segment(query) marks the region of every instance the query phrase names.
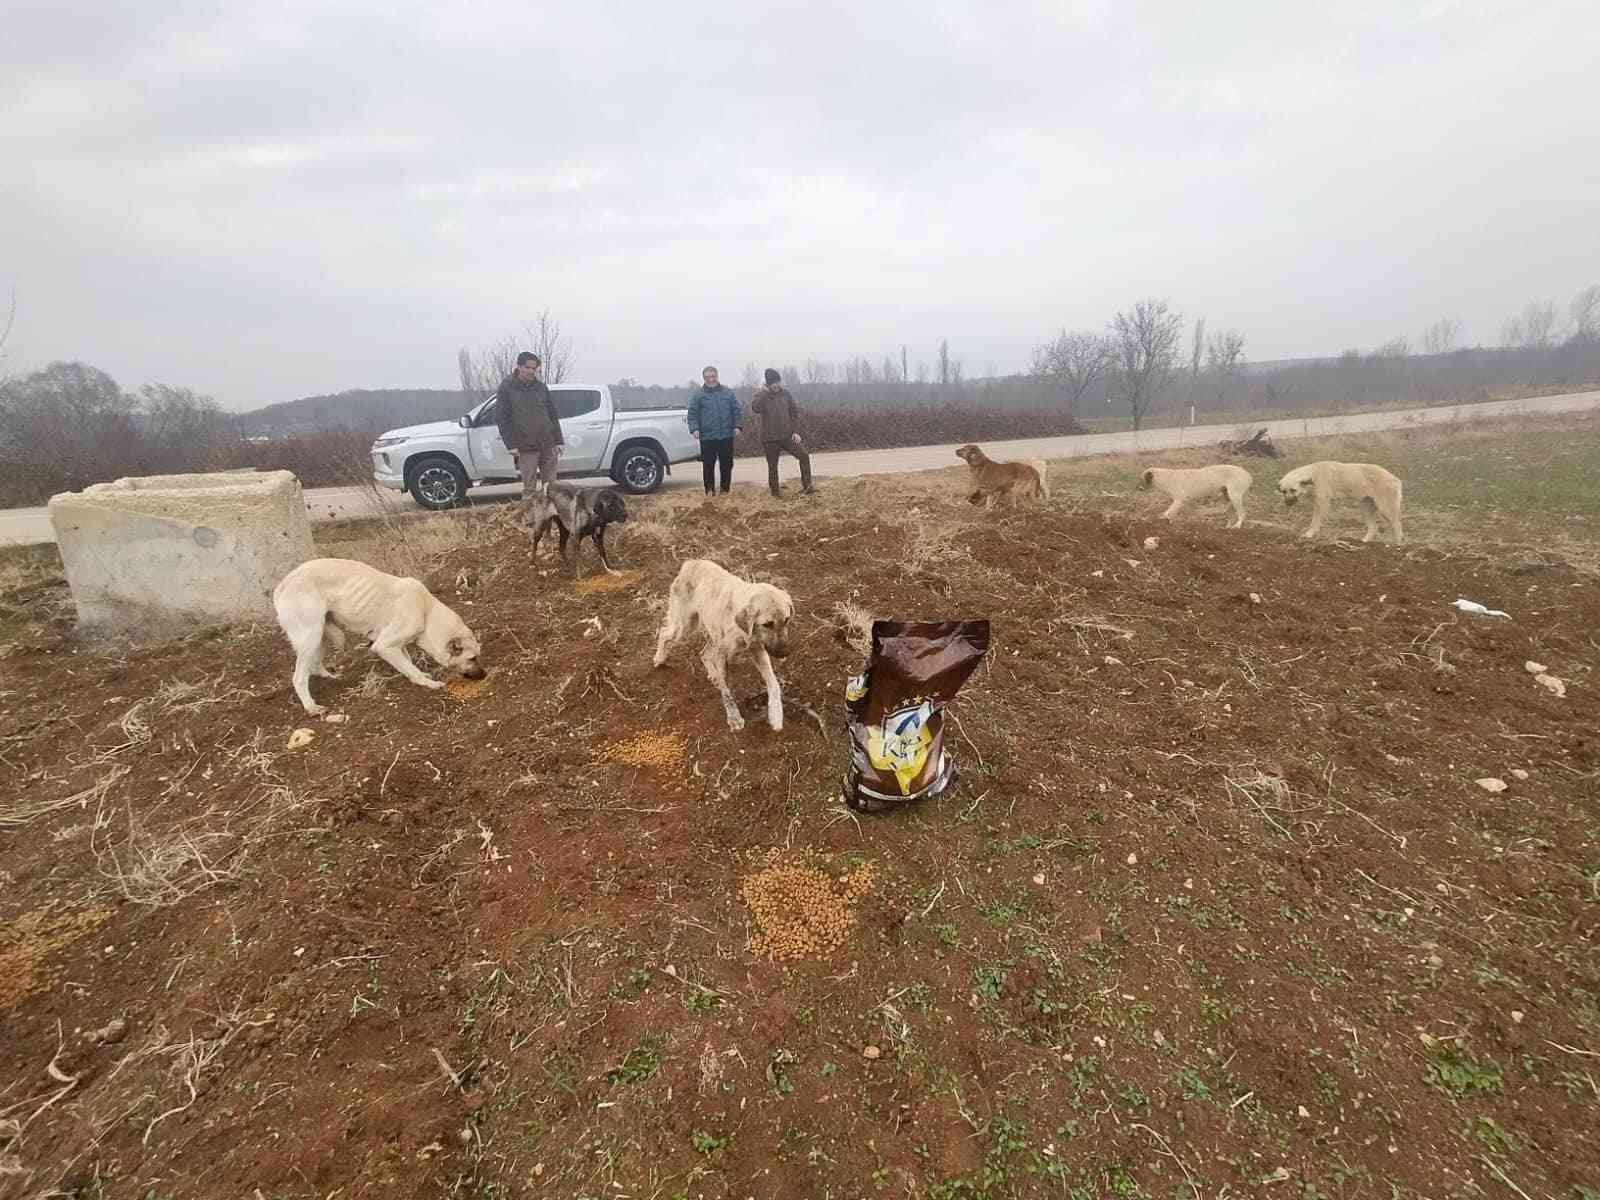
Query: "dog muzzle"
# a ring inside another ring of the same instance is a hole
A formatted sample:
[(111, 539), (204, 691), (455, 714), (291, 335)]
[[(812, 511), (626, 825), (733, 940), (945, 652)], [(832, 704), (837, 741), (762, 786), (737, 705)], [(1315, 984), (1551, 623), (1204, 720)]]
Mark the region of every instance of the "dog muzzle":
[(778, 658), (783, 658), (787, 656), (788, 651), (785, 643), (780, 642), (774, 645), (767, 647), (767, 652), (772, 656)]
[(484, 668), (480, 665), (473, 663), (461, 669), (460, 673), (462, 677), (471, 680), (475, 680), (484, 678), (486, 674)]

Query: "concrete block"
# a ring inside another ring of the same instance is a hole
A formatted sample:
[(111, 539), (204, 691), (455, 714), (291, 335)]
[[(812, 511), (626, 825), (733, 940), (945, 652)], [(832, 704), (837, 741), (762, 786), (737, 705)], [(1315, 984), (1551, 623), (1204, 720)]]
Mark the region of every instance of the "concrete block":
[(300, 482), (290, 471), (245, 474), (233, 472), (124, 478), (52, 497), (47, 507), (82, 629), (100, 634), (166, 637), (195, 626), (272, 618), (271, 590), (289, 570), (316, 555)]

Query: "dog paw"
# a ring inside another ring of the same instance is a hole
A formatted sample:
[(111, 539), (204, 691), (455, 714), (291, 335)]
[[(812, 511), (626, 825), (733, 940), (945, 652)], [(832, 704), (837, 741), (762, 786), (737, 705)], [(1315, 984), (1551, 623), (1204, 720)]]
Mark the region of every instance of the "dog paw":
[(742, 716), (735, 714), (728, 717), (728, 726), (731, 732), (741, 732), (745, 727), (745, 722)]
[(417, 680), (419, 685), (432, 690), (442, 689), (445, 685), (442, 681), (426, 678)]
[(327, 713), (327, 706), (313, 704), (304, 707), (309, 716), (320, 717)]

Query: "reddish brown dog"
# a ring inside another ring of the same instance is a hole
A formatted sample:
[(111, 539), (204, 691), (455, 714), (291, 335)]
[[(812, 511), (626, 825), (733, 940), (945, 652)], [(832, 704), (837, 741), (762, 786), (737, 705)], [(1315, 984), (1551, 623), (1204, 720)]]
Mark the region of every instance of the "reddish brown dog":
[(976, 503), (982, 500), (987, 509), (992, 509), (998, 497), (1008, 497), (1014, 505), (1020, 499), (1047, 500), (1042, 459), (1029, 462), (999, 462), (989, 459), (980, 447), (973, 443), (957, 448), (956, 455), (966, 461), (971, 469), (976, 490), (968, 496), (970, 502)]

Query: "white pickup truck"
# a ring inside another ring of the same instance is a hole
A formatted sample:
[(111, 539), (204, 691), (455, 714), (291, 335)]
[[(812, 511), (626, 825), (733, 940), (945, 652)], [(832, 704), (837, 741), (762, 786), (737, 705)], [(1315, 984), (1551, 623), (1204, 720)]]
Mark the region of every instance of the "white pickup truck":
[[(660, 489), (673, 463), (699, 459), (699, 444), (689, 433), (683, 409), (615, 410), (609, 387), (560, 384), (551, 386), (566, 446), (560, 465), (561, 476), (608, 475), (622, 489), (639, 495)], [(462, 503), (470, 486), (519, 481), (518, 470), (500, 436), (495, 419), (496, 398), (492, 396), (455, 421), (439, 421), (387, 431), (375, 440), (371, 449), (375, 480), (381, 486), (410, 492), (417, 503), (426, 509), (446, 509)]]

